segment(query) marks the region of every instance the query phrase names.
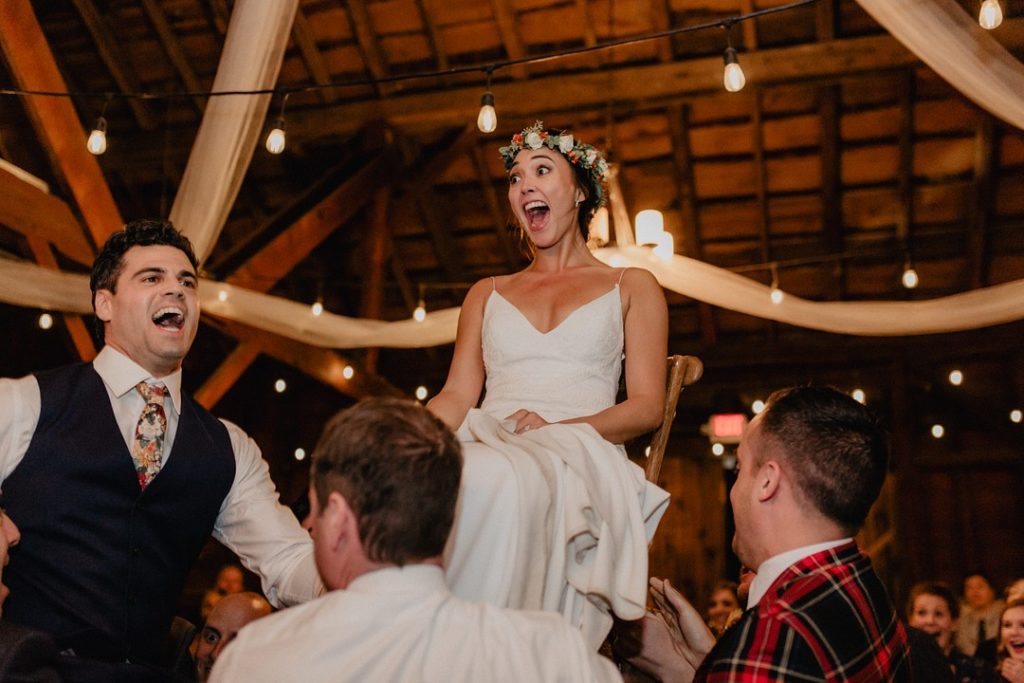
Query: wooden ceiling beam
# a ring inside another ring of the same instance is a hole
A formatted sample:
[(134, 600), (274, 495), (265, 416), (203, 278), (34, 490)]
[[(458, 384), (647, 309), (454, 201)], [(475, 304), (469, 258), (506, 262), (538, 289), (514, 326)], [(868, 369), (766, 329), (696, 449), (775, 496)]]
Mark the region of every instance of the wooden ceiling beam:
[[(72, 0), (93, 39), (100, 57), (120, 90), (124, 92), (141, 92), (140, 82), (118, 42), (113, 36), (104, 17), (100, 15), (93, 0)], [(127, 102), (140, 128), (147, 131), (155, 129), (159, 122), (148, 103), (138, 98), (129, 98)]]
[(913, 169), (914, 147), (914, 104), (915, 76), (913, 70), (908, 69), (905, 73), (899, 94), (900, 123), (898, 145), (899, 158), (898, 171), (898, 181), (900, 204), (897, 217), (896, 236), (900, 244), (909, 250), (910, 235), (913, 222)]
[[(331, 74), (316, 44), (313, 33), (300, 5), (296, 11), (292, 28), (292, 34), (306, 67), (316, 84), (325, 85), (332, 82)], [(324, 88), (316, 90), (320, 100), (325, 103), (333, 103), (338, 97), (337, 90), (332, 88)]]
[[(74, 348), (80, 360), (87, 362), (93, 360), (97, 353), (90, 333), (82, 316), (66, 313), (62, 317)], [(35, 235), (28, 235), (28, 243), (36, 261), (44, 267), (53, 270), (61, 270), (53, 253), (50, 244), (40, 237)]]
[(434, 192), (428, 188), (417, 194), (415, 203), (424, 226), (431, 237), (435, 254), (448, 280), (458, 282), (466, 281), (467, 274), (457, 246), (457, 242), (450, 228), (448, 222), (441, 217), (439, 209), (440, 203)]
[(770, 218), (768, 202), (767, 171), (765, 157), (762, 93), (761, 88), (755, 88), (753, 94), (751, 124), (754, 135), (755, 196), (758, 204), (758, 229), (760, 253), (762, 261), (766, 263), (771, 261), (772, 255), (770, 235)]
[[(845, 251), (844, 229), (842, 207), (841, 152), (840, 148), (841, 132), (840, 128), (841, 106), (841, 97), (839, 86), (829, 85), (821, 88), (819, 112), (821, 123), (821, 179), (822, 227), (826, 244), (830, 253), (839, 254)], [(836, 280), (835, 292), (838, 299), (845, 299), (845, 262), (839, 259), (834, 265), (834, 273)]]
[[(193, 69), (189, 59), (177, 38), (170, 23), (159, 4), (158, 0), (141, 0), (142, 6), (158, 36), (164, 50), (188, 91), (196, 92), (206, 90)], [(200, 114), (205, 110), (206, 98), (199, 96), (195, 96), (192, 101)]]
[[(96, 158), (86, 150), (84, 130), (70, 100), (58, 97), (28, 97), (23, 100), (27, 113), (55, 172), (67, 183), (95, 244), (102, 244), (109, 235), (121, 228), (123, 221)], [(36, 17), (28, 0), (8, 0), (0, 3), (0, 45), (14, 80), (20, 88), (29, 90), (66, 91), (67, 87)]]
[(975, 151), (973, 188), (968, 219), (968, 264), (970, 285), (973, 289), (988, 286), (988, 272), (989, 250), (988, 238), (991, 219), (995, 175), (999, 166), (999, 153), (998, 136), (993, 117), (986, 115), (982, 115), (975, 134)]
[[(667, 0), (649, 0), (652, 23), (652, 27), (655, 32), (661, 32), (669, 30), (671, 26), (670, 12)], [(665, 37), (657, 41), (657, 47), (658, 57), (660, 61), (665, 63), (673, 61), (672, 37)]]
[(496, 240), (510, 270), (515, 270), (519, 264), (514, 245), (508, 230), (508, 222), (489, 173), (483, 150), (479, 145), (472, 145), (472, 158), (479, 180), (481, 192), (488, 210), (495, 233)]
[(331, 234), (351, 219), (373, 195), (375, 189), (390, 182), (398, 162), (398, 153), (392, 146), (381, 153), (303, 215), (227, 278), (229, 283), (262, 292), (268, 291)]
[[(677, 190), (678, 204), (683, 223), (682, 230), (682, 253), (691, 258), (703, 261), (704, 257), (701, 239), (700, 218), (697, 206), (691, 149), (689, 139), (689, 108), (684, 105), (672, 105), (669, 109), (669, 128), (673, 145), (673, 158)], [(698, 322), (702, 347), (707, 348), (717, 344), (717, 327), (712, 306), (701, 300), (698, 304)]]
[[(508, 59), (513, 60), (521, 59), (527, 56), (527, 52), (524, 46), (518, 30), (518, 16), (515, 8), (510, 0), (491, 0), (491, 4), (500, 37)], [(529, 74), (526, 65), (520, 64), (507, 69), (515, 79), (524, 80), (528, 78)]]
[(209, 10), (213, 26), (222, 37), (226, 35), (228, 26), (230, 19), (230, 11), (225, 0), (206, 0), (206, 4)]
[(249, 327), (240, 323), (217, 318), (207, 315), (205, 319), (208, 323), (244, 343), (254, 343), (264, 353), (303, 372), (346, 395), (358, 398), (377, 395), (400, 396), (404, 394), (382, 377), (363, 372), (355, 372), (350, 380), (343, 377), (346, 365), (355, 368), (355, 364), (334, 351), (306, 344), (278, 335)]
[(82, 230), (81, 225), (65, 202), (41, 190), (4, 169), (0, 168), (0, 194), (4, 199), (0, 204), (0, 223), (27, 237), (38, 237), (58, 247), (61, 252), (78, 263), (91, 267), (94, 256), (93, 249)]
[[(388, 71), (385, 59), (373, 29), (370, 15), (364, 0), (348, 0), (347, 5), (357, 41), (368, 72), (375, 79), (382, 79), (388, 76)], [(379, 94), (385, 94), (393, 90), (393, 86), (384, 87), (384, 84), (379, 84), (377, 89)]]
[(230, 389), (261, 353), (259, 344), (251, 342), (243, 342), (237, 346), (194, 394), (193, 398), (205, 408), (211, 410)]
[(437, 15), (435, 4), (444, 0), (416, 0), (416, 5), (420, 15), (421, 20), (426, 28), (429, 36), (432, 47), (436, 57), (437, 70), (446, 70), (450, 67), (446, 49), (441, 31), (433, 17)]
[[(744, 43), (744, 46), (748, 52), (754, 51), (758, 49), (758, 39), (756, 19), (749, 19), (742, 22), (741, 25)], [(753, 0), (740, 0), (740, 10), (744, 14), (749, 14), (756, 10)]]

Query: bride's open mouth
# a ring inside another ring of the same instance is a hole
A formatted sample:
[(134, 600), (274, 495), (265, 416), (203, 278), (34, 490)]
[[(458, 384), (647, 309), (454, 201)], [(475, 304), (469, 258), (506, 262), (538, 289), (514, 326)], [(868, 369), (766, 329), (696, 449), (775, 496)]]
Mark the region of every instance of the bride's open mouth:
[(527, 203), (524, 207), (527, 220), (527, 225), (529, 229), (535, 231), (543, 228), (546, 224), (550, 211), (549, 207), (544, 201), (536, 200)]

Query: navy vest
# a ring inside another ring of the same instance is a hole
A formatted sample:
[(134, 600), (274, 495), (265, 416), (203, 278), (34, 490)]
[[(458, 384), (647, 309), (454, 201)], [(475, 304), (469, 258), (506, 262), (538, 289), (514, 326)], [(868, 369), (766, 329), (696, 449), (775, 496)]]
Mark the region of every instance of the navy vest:
[(12, 593), (3, 608), (3, 618), (52, 633), (60, 649), (72, 649), (81, 656), (112, 661), (156, 662), (174, 614), (176, 602), (187, 575), (210, 533), (235, 476), (235, 459), (226, 427), (184, 394), (173, 448), (166, 465), (144, 491), (140, 490), (131, 455), (118, 428), (105, 387), (91, 364), (77, 364), (37, 374), (41, 397), (40, 420), (23, 460), (3, 484), (3, 502), (23, 536), (2, 576)]

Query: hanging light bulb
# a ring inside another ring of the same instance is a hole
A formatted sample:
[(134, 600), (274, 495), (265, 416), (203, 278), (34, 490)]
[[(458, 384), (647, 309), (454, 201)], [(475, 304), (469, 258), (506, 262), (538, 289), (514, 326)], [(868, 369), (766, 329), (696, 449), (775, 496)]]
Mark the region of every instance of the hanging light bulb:
[(857, 401), (862, 404), (866, 404), (866, 396), (865, 391), (859, 388), (855, 388), (851, 393), (852, 397)]
[(347, 380), (351, 379), (354, 375), (354, 368), (350, 365), (346, 365), (343, 369), (342, 373), (343, 377)]
[(932, 436), (936, 439), (941, 439), (945, 434), (945, 429), (943, 425), (938, 423), (931, 426), (930, 432)]
[(426, 399), (428, 395), (428, 390), (425, 386), (421, 385), (422, 386), (417, 387), (415, 391), (415, 395), (418, 400), (422, 401)]
[(290, 93), (286, 93), (282, 100), (282, 104), (280, 113), (275, 122), (274, 126), (268, 134), (265, 144), (266, 150), (272, 154), (278, 155), (282, 153), (286, 146), (285, 118), (284, 117), (286, 103)]
[(1016, 424), (1020, 424), (1024, 418), (1024, 413), (1019, 409), (1014, 408), (1010, 413), (1010, 421)]
[(962, 371), (958, 369), (954, 369), (949, 373), (948, 378), (949, 383), (954, 386), (961, 386), (963, 382), (964, 378)]
[(494, 106), (495, 100), (492, 92), (486, 91), (481, 98), (481, 107), (477, 119), (477, 127), (483, 133), (491, 133), (495, 131), (497, 127), (497, 114)]
[(481, 99), (481, 107), (477, 119), (477, 127), (483, 133), (491, 133), (495, 131), (497, 126), (497, 114), (494, 106), (495, 100), (493, 93), (491, 91), (491, 76), (494, 68), (489, 66), (486, 70), (486, 87)]
[(48, 330), (52, 328), (53, 324), (53, 318), (51, 314), (45, 312), (41, 313), (38, 319), (38, 325), (40, 329), (44, 330)]
[(919, 283), (919, 279), (918, 275), (908, 260), (905, 265), (901, 278), (902, 285), (908, 289), (913, 289), (917, 287)]
[(1003, 13), (998, 0), (984, 0), (981, 6), (978, 20), (981, 27), (988, 30), (994, 29), (1002, 23), (1003, 19)]
[(423, 322), (426, 317), (426, 313), (425, 302), (421, 299), (420, 299), (417, 306), (414, 310), (413, 315), (413, 319), (417, 322)]
[(304, 460), (306, 456), (306, 450), (300, 447), (295, 449), (294, 456), (295, 460), (300, 461)]
[(725, 89), (730, 92), (738, 92), (745, 86), (746, 79), (738, 60), (738, 55), (736, 51), (732, 46), (726, 48), (723, 57), (725, 67), (723, 80)]
[(772, 303), (776, 305), (780, 304), (785, 297), (785, 293), (778, 288), (778, 268), (773, 262), (771, 265), (771, 292), (768, 296)]
[(660, 236), (664, 231), (664, 218), (662, 213), (657, 210), (644, 210), (637, 213), (635, 219), (635, 223), (636, 241), (638, 245), (658, 245)]
[(97, 120), (95, 125), (88, 137), (86, 146), (89, 152), (97, 156), (101, 155), (107, 150), (107, 141), (106, 137), (107, 125), (106, 119), (101, 115)]
[(319, 299), (311, 305), (311, 313), (315, 316), (319, 317), (324, 312), (324, 307), (322, 301)]

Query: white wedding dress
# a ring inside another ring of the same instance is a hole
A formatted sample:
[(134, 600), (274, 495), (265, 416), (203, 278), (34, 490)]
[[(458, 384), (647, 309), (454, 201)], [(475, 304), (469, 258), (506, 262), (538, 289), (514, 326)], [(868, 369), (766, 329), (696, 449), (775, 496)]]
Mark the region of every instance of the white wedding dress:
[(486, 302), (482, 326), (482, 347), (486, 373), (486, 394), (480, 409), (471, 410), (458, 432), (465, 458), (456, 522), (445, 554), (447, 582), (456, 596), (508, 607), (560, 612), (597, 647), (611, 627), (611, 612), (626, 620), (643, 616), (647, 590), (647, 546), (667, 505), (668, 493), (645, 480), (642, 470), (626, 458), (624, 449), (603, 439), (591, 426), (555, 424), (516, 435), (505, 418), (522, 407), (535, 412), (549, 422), (598, 413), (614, 404), (621, 372), (624, 332), (619, 285), (579, 308), (548, 333), (541, 333), (495, 289)]

